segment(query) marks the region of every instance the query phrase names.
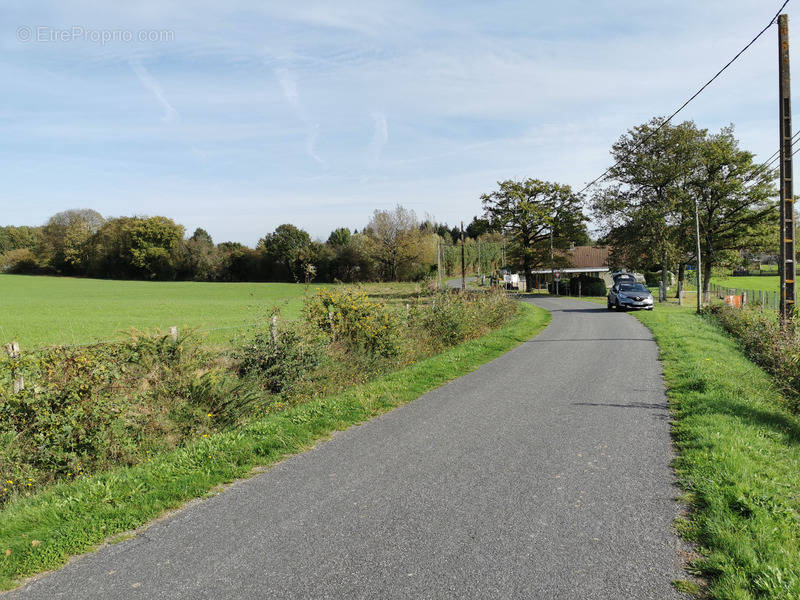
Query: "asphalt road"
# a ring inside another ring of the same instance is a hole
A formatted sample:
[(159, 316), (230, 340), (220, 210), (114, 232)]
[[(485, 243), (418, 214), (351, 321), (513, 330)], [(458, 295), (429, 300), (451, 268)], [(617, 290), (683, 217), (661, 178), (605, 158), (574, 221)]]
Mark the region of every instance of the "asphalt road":
[(670, 465), (669, 417), (656, 347), (647, 330), (629, 315), (607, 312), (603, 306), (568, 299), (540, 298), (533, 301), (553, 312), (552, 324), (539, 336), (472, 373), (423, 396), (419, 400), (344, 433), (210, 499), (193, 504), (128, 541), (104, 547), (2, 598), (99, 599), (407, 598), (658, 599), (680, 598), (670, 581), (683, 577), (680, 558), (681, 544), (670, 528), (679, 511)]

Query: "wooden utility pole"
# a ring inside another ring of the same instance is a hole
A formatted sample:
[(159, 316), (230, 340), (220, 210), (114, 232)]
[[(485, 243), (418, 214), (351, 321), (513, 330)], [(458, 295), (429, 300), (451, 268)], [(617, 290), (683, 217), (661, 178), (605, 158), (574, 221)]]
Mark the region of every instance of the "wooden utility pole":
[(780, 137), (780, 289), (780, 319), (782, 324), (786, 324), (793, 316), (796, 299), (794, 225), (793, 192), (791, 98), (789, 49), (788, 15), (782, 14), (778, 18), (779, 54), (779, 115)]
[(550, 233), (550, 251), (551, 273), (551, 282), (555, 288), (555, 292), (557, 296), (559, 295), (558, 290), (558, 285), (555, 279), (554, 255), (553, 246), (553, 227), (551, 224)]
[(466, 290), (465, 267), (465, 247), (464, 228), (463, 221), (461, 221), (461, 289)]
[(697, 196), (695, 198), (695, 208), (696, 242), (697, 262), (696, 266), (697, 280), (697, 314), (701, 313), (702, 309), (702, 290), (701, 267), (701, 247), (699, 223), (699, 200)]
[(442, 287), (441, 260), (441, 242), (437, 240), (437, 266), (438, 284), (438, 288), (441, 289)]

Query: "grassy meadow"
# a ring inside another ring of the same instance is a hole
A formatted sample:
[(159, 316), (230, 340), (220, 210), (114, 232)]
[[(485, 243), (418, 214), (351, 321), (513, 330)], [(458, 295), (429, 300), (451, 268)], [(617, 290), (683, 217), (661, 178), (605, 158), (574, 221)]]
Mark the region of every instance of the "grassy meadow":
[[(124, 281), (1, 274), (0, 279), (0, 345), (15, 340), (27, 349), (53, 345), (84, 344), (121, 337), (132, 328), (140, 330), (166, 330), (171, 326), (200, 330), (217, 329), (206, 334), (211, 342), (224, 343), (274, 307), (279, 308), (282, 318), (291, 319), (299, 317), (305, 295), (326, 284), (249, 283)], [(415, 295), (420, 286), (413, 284), (370, 284), (362, 287), (368, 294), (384, 302), (396, 302)]]
[(741, 290), (750, 290), (777, 291), (779, 286), (779, 277), (775, 275), (767, 276), (740, 276), (712, 277), (711, 282), (721, 286)]

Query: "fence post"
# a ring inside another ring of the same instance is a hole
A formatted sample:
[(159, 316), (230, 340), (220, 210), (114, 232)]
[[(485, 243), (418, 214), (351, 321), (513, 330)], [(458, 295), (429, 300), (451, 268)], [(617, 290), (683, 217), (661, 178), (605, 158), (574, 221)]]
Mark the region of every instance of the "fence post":
[(582, 281), (578, 280), (578, 297), (580, 298), (582, 297), (581, 282)]
[(742, 301), (741, 305), (744, 309), (747, 303), (747, 290), (743, 290), (742, 293)]
[(173, 341), (177, 341), (178, 339), (178, 330), (177, 326), (173, 326), (169, 328), (169, 333)]
[(20, 350), (18, 342), (12, 342), (4, 346), (11, 362), (11, 372), (13, 384), (13, 393), (16, 394), (24, 390), (24, 377), (21, 375), (17, 376), (18, 370), (18, 362), (20, 358)]
[(277, 347), (277, 316), (273, 315), (271, 321), (271, 336), (273, 347)]

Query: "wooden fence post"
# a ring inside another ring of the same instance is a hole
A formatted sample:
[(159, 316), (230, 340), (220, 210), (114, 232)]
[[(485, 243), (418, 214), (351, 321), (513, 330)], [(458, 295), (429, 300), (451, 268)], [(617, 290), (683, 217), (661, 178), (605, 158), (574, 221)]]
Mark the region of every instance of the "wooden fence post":
[(271, 336), (273, 347), (277, 347), (277, 316), (272, 316), (271, 323)]
[(13, 393), (16, 394), (24, 390), (24, 377), (20, 374), (18, 377), (18, 362), (20, 358), (20, 348), (18, 342), (12, 342), (4, 346), (11, 362), (11, 372), (13, 389)]

